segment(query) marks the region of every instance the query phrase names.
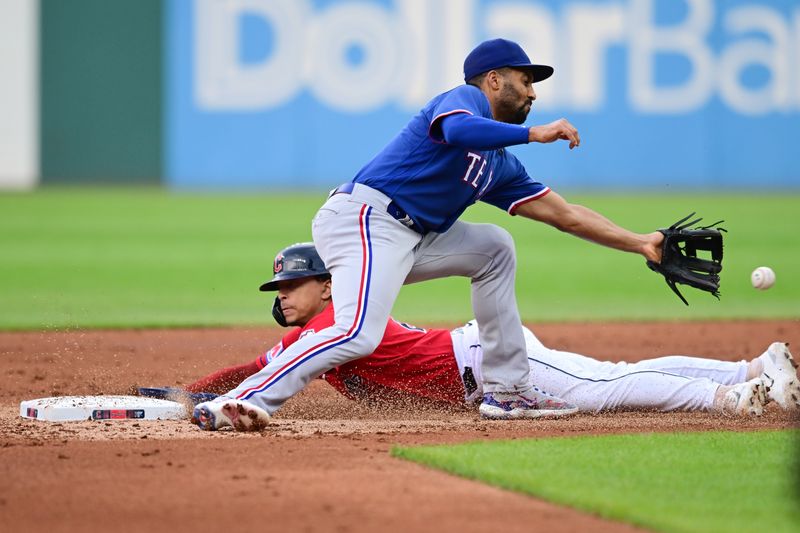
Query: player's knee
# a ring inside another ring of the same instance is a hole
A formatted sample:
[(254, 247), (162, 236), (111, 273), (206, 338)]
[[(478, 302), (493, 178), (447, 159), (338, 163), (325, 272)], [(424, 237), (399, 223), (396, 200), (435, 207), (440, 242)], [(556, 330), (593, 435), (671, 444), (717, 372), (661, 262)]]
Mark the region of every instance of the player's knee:
[(492, 255), (497, 261), (510, 262), (515, 263), (516, 259), (515, 250), (515, 244), (512, 236), (508, 231), (498, 226), (488, 225), (486, 231), (492, 245)]
[(346, 325), (337, 323), (333, 328), (337, 328), (338, 335), (342, 337), (350, 337), (342, 345), (342, 349), (354, 356), (363, 356), (371, 354), (379, 345), (384, 335), (388, 319), (384, 320), (376, 320), (372, 317), (368, 316), (355, 331), (352, 325), (352, 321), (347, 321)]
[(376, 331), (364, 328), (354, 337), (349, 342), (351, 350), (360, 355), (369, 355), (375, 351), (383, 337), (384, 330)]

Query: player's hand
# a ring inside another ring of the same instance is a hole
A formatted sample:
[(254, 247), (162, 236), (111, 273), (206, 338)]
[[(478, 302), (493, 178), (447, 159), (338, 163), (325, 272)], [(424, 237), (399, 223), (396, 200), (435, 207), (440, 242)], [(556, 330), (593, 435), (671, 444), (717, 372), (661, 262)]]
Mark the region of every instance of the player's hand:
[(662, 253), (662, 246), (664, 239), (664, 235), (658, 231), (646, 235), (646, 242), (642, 250), (642, 255), (648, 260), (657, 263), (661, 263)]
[(551, 143), (557, 140), (568, 140), (570, 149), (580, 145), (580, 138), (577, 129), (570, 123), (566, 119), (562, 118), (549, 124), (541, 126), (536, 126), (529, 128), (529, 142)]

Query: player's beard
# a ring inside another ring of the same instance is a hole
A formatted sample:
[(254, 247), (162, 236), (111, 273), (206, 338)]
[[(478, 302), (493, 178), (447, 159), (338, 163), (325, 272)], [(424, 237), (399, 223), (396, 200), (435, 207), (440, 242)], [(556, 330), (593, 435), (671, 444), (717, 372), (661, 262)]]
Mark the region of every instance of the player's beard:
[(526, 120), (530, 110), (528, 103), (527, 102), (517, 109), (510, 123), (515, 124), (523, 124)]
[(498, 120), (506, 123), (515, 124), (523, 124), (526, 120), (532, 105), (532, 99), (525, 98), (523, 104), (518, 106), (519, 96), (510, 84), (506, 84), (501, 91), (498, 108)]

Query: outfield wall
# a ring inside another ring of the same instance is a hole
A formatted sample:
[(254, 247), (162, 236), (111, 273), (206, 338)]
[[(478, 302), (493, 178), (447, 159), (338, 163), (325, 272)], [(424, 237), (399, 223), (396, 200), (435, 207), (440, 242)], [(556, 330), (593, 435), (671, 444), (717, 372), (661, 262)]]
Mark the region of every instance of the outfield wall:
[(463, 58), (478, 41), (502, 35), (519, 41), (535, 61), (555, 65), (556, 76), (536, 87), (539, 97), (530, 120), (540, 122), (566, 116), (579, 128), (584, 144), (574, 152), (552, 147), (513, 147), (532, 175), (553, 186), (647, 188), (732, 186), (741, 188), (798, 187), (800, 162), (792, 146), (800, 124), (800, 7), (795, 0), (624, 0), (595, 2), (563, 0), (517, 2), (482, 0), (421, 0), (312, 2), (308, 0), (198, 0), (194, 2), (171, 0), (166, 20), (168, 64), (166, 179), (174, 186), (277, 186), (331, 185), (350, 178), (433, 95), (461, 83)]
[(162, 89), (161, 0), (81, 0), (75, 1), (43, 0), (41, 12), (41, 110), (42, 179), (46, 183), (105, 182), (116, 183), (158, 183), (162, 176), (161, 99)]
[(0, 0), (0, 75), (2, 79), (0, 86), (0, 189), (29, 189), (36, 185), (39, 173), (38, 126), (38, 0)]
[[(584, 144), (576, 151), (550, 146), (513, 147), (533, 176), (557, 188), (670, 190), (675, 188), (800, 189), (800, 157), (796, 156), (794, 136), (800, 131), (800, 4), (795, 0), (114, 0), (42, 0), (38, 28), (13, 24), (7, 14), (24, 12), (35, 21), (34, 1), (0, 0), (0, 22), (17, 31), (2, 31), (0, 66), (14, 82), (0, 86), (0, 113), (12, 112), (12, 121), (0, 123), (0, 186), (82, 182), (165, 183), (174, 188), (323, 188), (351, 178), (432, 95), (461, 83), (462, 58), (479, 41), (501, 35), (521, 42), (535, 61), (555, 65), (556, 76), (536, 86), (538, 97), (530, 122), (541, 123), (565, 116), (579, 128)], [(24, 42), (22, 55), (7, 53)]]

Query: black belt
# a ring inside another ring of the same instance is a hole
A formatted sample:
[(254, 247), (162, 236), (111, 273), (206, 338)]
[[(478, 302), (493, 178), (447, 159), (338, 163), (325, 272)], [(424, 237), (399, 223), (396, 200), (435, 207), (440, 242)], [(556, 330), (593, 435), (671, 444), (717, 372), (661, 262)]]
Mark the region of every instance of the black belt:
[[(410, 229), (422, 235), (425, 234), (424, 230), (401, 208), (393, 201), (391, 201), (386, 208), (387, 213), (391, 216)], [(337, 194), (351, 194), (354, 188), (355, 184), (354, 182), (348, 182), (334, 189), (329, 196), (331, 197)]]

